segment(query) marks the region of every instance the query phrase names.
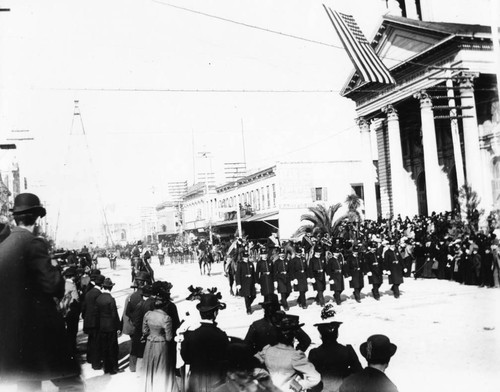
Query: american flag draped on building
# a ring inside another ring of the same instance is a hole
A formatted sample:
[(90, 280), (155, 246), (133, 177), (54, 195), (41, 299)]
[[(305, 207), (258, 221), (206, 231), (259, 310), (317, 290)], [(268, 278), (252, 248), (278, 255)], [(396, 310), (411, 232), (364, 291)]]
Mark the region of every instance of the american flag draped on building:
[(365, 82), (375, 82), (387, 84), (395, 84), (395, 81), (387, 68), (379, 58), (370, 44), (366, 39), (353, 17), (336, 11), (324, 6), (325, 10), (340, 38), (342, 43), (357, 71)]

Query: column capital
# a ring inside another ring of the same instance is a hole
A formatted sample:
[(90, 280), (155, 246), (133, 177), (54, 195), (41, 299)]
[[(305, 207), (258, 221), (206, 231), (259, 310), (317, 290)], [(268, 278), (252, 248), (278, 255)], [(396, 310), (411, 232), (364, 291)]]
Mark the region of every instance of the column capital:
[(369, 132), (370, 130), (370, 124), (368, 120), (364, 117), (363, 116), (356, 118), (355, 121), (361, 132), (362, 131)]
[(424, 90), (418, 92), (413, 95), (414, 98), (419, 100), (420, 102), (421, 108), (427, 107), (431, 107), (432, 105), (432, 101), (430, 95)]
[(480, 74), (479, 72), (463, 71), (461, 71), (455, 75), (455, 77), (461, 89), (464, 90), (473, 89), (474, 83), (474, 79), (478, 78)]
[(389, 104), (381, 109), (382, 111), (383, 112), (387, 114), (387, 119), (390, 120), (398, 120), (398, 112), (396, 108), (393, 105)]

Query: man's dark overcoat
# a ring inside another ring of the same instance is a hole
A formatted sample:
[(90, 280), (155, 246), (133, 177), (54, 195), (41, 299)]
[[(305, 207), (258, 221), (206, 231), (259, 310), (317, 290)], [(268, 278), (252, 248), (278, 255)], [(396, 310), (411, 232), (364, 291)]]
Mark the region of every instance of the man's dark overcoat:
[(316, 280), (313, 284), (313, 289), (317, 291), (324, 291), (326, 288), (326, 280), (324, 260), (313, 256), (309, 262), (308, 274), (309, 278), (313, 278)]
[(398, 390), (394, 383), (385, 375), (385, 373), (375, 368), (367, 367), (361, 371), (351, 375), (344, 380), (339, 389), (340, 392), (367, 392), (371, 391), (390, 392), (398, 392)]
[(256, 271), (257, 277), (257, 281), (260, 285), (260, 291), (263, 296), (267, 296), (274, 293), (274, 285), (273, 268), (272, 261), (262, 259), (257, 262)]
[(364, 278), (362, 261), (359, 255), (355, 255), (351, 253), (346, 257), (346, 262), (348, 274), (351, 278), (349, 285), (351, 288), (360, 289), (364, 287)]
[(310, 350), (309, 357), (310, 362), (314, 365), (316, 369), (321, 375), (324, 386), (324, 390), (329, 391), (337, 391), (344, 378), (363, 369), (356, 354), (352, 346), (350, 345), (345, 346), (335, 341), (324, 342), (318, 347)]
[(225, 377), (225, 370), (227, 366), (227, 349), (229, 342), (227, 335), (213, 323), (202, 322), (201, 326), (195, 330), (186, 332), (184, 339), (181, 345), (181, 355), (185, 363), (190, 365), (190, 374), (188, 382), (187, 392), (205, 392), (212, 391), (217, 383), (220, 383)]
[(364, 261), (368, 271), (373, 274), (367, 278), (370, 284), (383, 284), (383, 265), (379, 261), (379, 260), (374, 252), (366, 252), (364, 255)]
[(403, 265), (401, 257), (398, 253), (390, 249), (385, 252), (384, 258), (386, 269), (392, 273), (389, 277), (389, 284), (402, 284), (404, 280), (403, 275)]
[(253, 264), (251, 261), (245, 262), (242, 261), (237, 264), (237, 269), (235, 278), (236, 284), (241, 286), (239, 291), (239, 295), (243, 297), (254, 296), (256, 295), (256, 287), (255, 289), (256, 278), (255, 269)]
[(274, 263), (274, 278), (278, 285), (277, 289), (278, 293), (289, 293), (292, 291), (291, 286), (292, 275), (291, 274), (290, 262), (286, 259), (277, 259)]
[(65, 283), (58, 268), (52, 266), (48, 251), (48, 246), (44, 239), (36, 236), (24, 228), (14, 227), (12, 232), (0, 245), (0, 297), (9, 301), (0, 301), (0, 374), (4, 379), (23, 380), (44, 380), (70, 376), (79, 374), (79, 365), (71, 356), (67, 341), (63, 316), (58, 312), (54, 297), (63, 298)]
[(306, 260), (302, 257), (297, 255), (290, 260), (291, 267), (291, 271), (292, 279), (296, 279), (298, 283), (293, 286), (294, 291), (304, 291), (304, 292), (308, 291), (307, 275), (308, 273)]
[(330, 290), (334, 291), (338, 291), (342, 292), (345, 288), (344, 280), (345, 266), (343, 257), (341, 253), (337, 253), (327, 260), (325, 267), (326, 273), (329, 277), (329, 280), (334, 282), (330, 285)]

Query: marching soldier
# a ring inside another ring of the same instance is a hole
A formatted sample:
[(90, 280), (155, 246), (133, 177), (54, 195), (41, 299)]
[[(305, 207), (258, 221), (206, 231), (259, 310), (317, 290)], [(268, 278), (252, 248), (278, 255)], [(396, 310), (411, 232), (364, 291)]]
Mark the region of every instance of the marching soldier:
[(308, 285), (307, 278), (308, 278), (307, 263), (303, 252), (305, 248), (301, 248), (297, 245), (295, 249), (294, 257), (290, 261), (293, 280), (292, 281), (294, 291), (299, 291), (299, 296), (297, 300), (298, 303), (301, 308), (306, 309), (307, 307), (306, 297), (306, 293), (308, 289)]
[(395, 298), (399, 298), (400, 294), (399, 285), (403, 283), (404, 280), (403, 275), (403, 267), (402, 260), (400, 255), (397, 251), (394, 243), (391, 243), (388, 250), (386, 251), (384, 256), (385, 268), (388, 272), (389, 278), (389, 283), (393, 285), (391, 288), (393, 292)]
[(350, 287), (354, 289), (354, 296), (357, 303), (361, 302), (361, 291), (364, 286), (364, 276), (362, 268), (362, 262), (359, 256), (359, 249), (358, 245), (353, 245), (351, 253), (347, 257), (346, 263), (347, 263), (348, 278)]
[(324, 260), (322, 256), (322, 250), (321, 246), (316, 246), (314, 249), (314, 253), (312, 257), (309, 262), (309, 268), (308, 270), (309, 280), (313, 285), (313, 289), (317, 291), (317, 295), (315, 299), (317, 303), (321, 306), (325, 306), (325, 301), (323, 293), (326, 287), (326, 282)]
[(275, 287), (277, 291), (281, 296), (281, 303), (285, 311), (289, 311), (289, 306), (287, 300), (291, 292), (291, 278), (290, 263), (286, 258), (284, 249), (280, 248), (278, 258), (274, 264), (274, 273)]
[(236, 287), (239, 292), (240, 296), (244, 297), (247, 314), (251, 314), (252, 312), (251, 305), (256, 297), (256, 287), (255, 289), (256, 278), (255, 271), (253, 263), (249, 261), (249, 254), (245, 252), (242, 256), (242, 260), (237, 266), (236, 277)]
[(258, 260), (256, 268), (257, 284), (260, 285), (260, 293), (264, 296), (264, 300), (274, 293), (274, 284), (273, 267), (272, 263), (268, 259), (268, 250), (263, 246), (260, 250), (260, 260)]
[(367, 270), (368, 281), (372, 286), (372, 292), (374, 300), (379, 300), (380, 298), (379, 288), (383, 282), (383, 265), (379, 261), (375, 252), (376, 248), (376, 244), (372, 243), (367, 243), (367, 251), (364, 255), (364, 260)]
[(345, 265), (344, 258), (342, 254), (339, 249), (342, 244), (341, 238), (336, 238), (332, 240), (332, 257), (327, 260), (325, 268), (326, 273), (329, 277), (330, 290), (334, 292), (334, 298), (337, 304), (341, 306), (341, 294), (345, 287), (344, 282)]

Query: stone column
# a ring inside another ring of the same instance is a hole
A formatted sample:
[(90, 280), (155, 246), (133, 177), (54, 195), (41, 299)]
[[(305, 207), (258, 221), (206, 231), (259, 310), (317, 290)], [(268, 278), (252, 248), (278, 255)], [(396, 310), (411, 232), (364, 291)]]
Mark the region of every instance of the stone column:
[(361, 148), (363, 172), (364, 203), (365, 211), (365, 219), (377, 220), (377, 207), (375, 186), (376, 180), (376, 175), (375, 168), (373, 164), (373, 161), (370, 132), (370, 125), (364, 117), (359, 117), (356, 122), (360, 130), (361, 138)]
[(420, 99), (422, 136), (422, 141), (424, 153), (424, 163), (426, 183), (426, 195), (427, 199), (428, 213), (449, 211), (451, 208), (449, 181), (439, 165), (437, 147), (434, 117), (432, 109), (432, 102), (428, 94), (424, 91), (414, 94), (414, 98)]
[(480, 148), (479, 143), (479, 133), (477, 119), (476, 108), (473, 89), (473, 79), (479, 76), (479, 73), (469, 72), (461, 72), (459, 82), (463, 118), (462, 119), (464, 140), (466, 175), (466, 181), (480, 196), (483, 192), (482, 169)]
[(402, 153), (399, 120), (397, 110), (392, 105), (388, 105), (381, 110), (387, 114), (387, 122), (389, 145), (391, 176), (392, 202), (394, 216), (400, 214), (403, 218), (407, 215), (405, 205), (405, 180)]

